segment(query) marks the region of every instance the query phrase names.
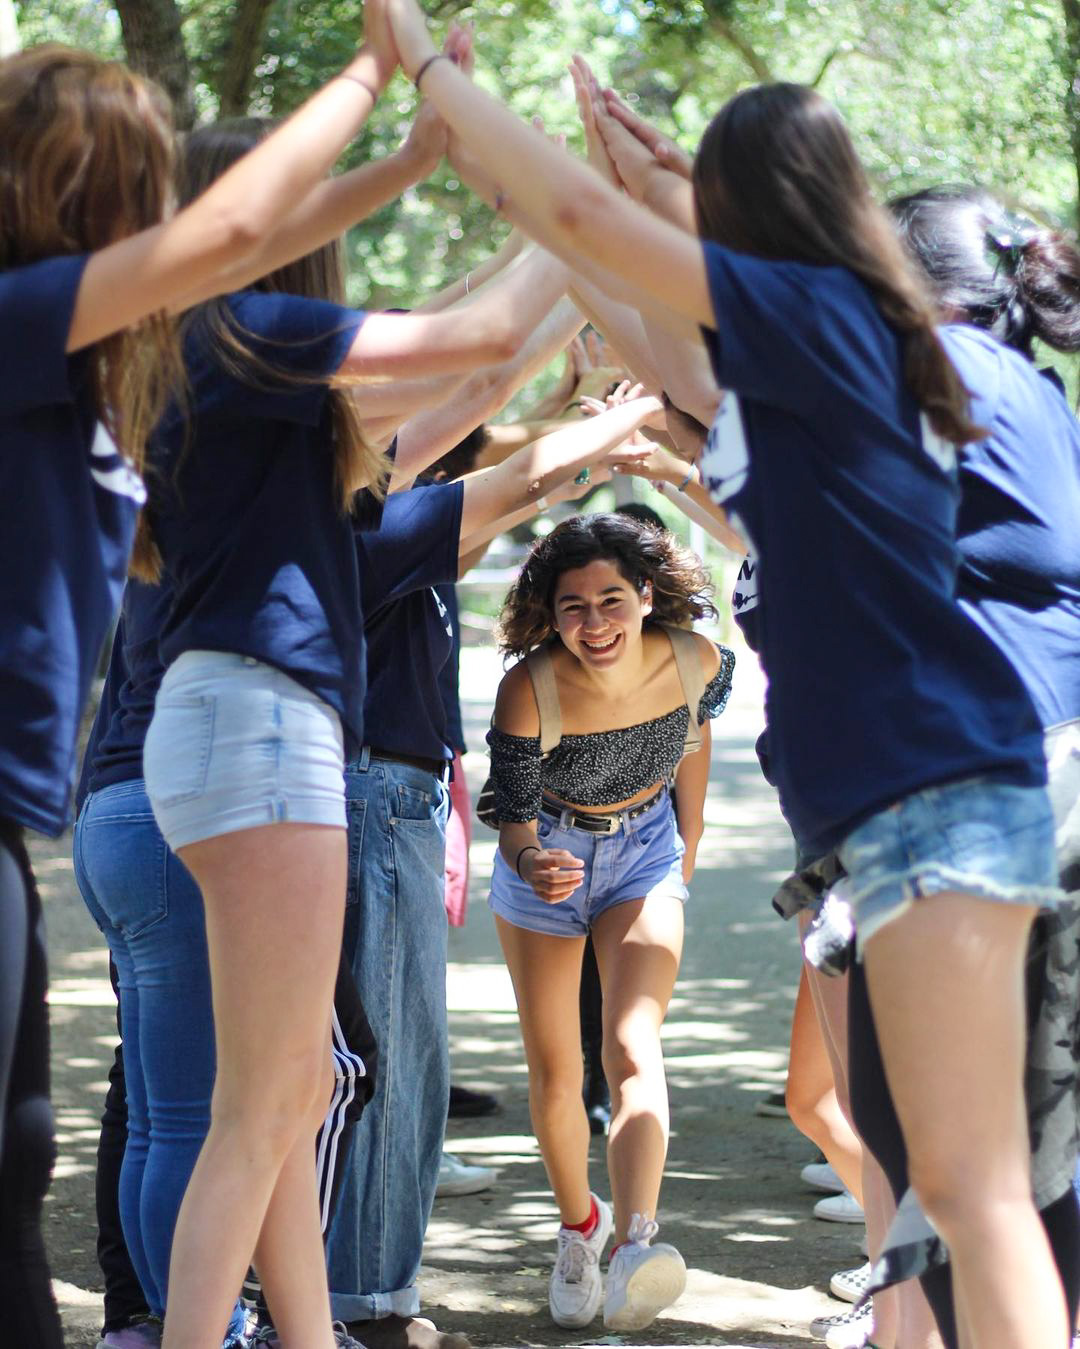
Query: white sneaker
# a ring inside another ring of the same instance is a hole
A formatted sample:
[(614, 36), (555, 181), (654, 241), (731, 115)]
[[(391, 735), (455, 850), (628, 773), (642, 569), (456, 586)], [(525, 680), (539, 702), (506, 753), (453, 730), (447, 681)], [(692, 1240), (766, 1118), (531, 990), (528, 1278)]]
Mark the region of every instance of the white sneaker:
[(813, 1206), (813, 1213), (816, 1218), (830, 1222), (854, 1224), (865, 1224), (865, 1216), (862, 1208), (850, 1193), (845, 1190), (840, 1193), (820, 1200)]
[(453, 1154), (443, 1152), (441, 1157), (435, 1193), (436, 1197), (459, 1196), (476, 1193), (490, 1188), (496, 1178), (497, 1173), (493, 1168), (466, 1164)]
[(824, 1343), (827, 1349), (864, 1349), (873, 1331), (873, 1313), (872, 1302), (863, 1307), (855, 1308), (843, 1314), (830, 1317), (820, 1317), (811, 1322), (809, 1329), (811, 1337)]
[(830, 1281), (830, 1290), (833, 1296), (846, 1302), (857, 1303), (867, 1290), (871, 1272), (871, 1265), (868, 1260), (865, 1264), (851, 1269), (840, 1271), (833, 1275)]
[(599, 1259), (610, 1235), (613, 1221), (611, 1208), (596, 1195), (592, 1195), (598, 1214), (596, 1226), (588, 1238), (576, 1230), (559, 1227), (557, 1259), (549, 1283), (549, 1307), (554, 1323), (563, 1328), (583, 1328), (594, 1319), (599, 1308), (602, 1292), (602, 1280), (599, 1267)]
[(801, 1180), (810, 1188), (832, 1194), (841, 1193), (846, 1189), (843, 1182), (829, 1162), (815, 1162), (804, 1166), (800, 1173)]
[(603, 1316), (605, 1326), (620, 1331), (637, 1331), (649, 1326), (660, 1312), (680, 1297), (686, 1286), (686, 1266), (678, 1250), (669, 1244), (649, 1245), (659, 1229), (657, 1223), (639, 1214), (633, 1214), (627, 1240), (617, 1247), (609, 1262)]

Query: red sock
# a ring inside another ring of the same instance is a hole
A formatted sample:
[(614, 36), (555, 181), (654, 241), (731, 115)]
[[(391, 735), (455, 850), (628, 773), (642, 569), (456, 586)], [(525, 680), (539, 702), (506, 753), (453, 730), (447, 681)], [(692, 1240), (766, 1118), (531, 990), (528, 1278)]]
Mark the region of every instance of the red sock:
[(577, 1224), (562, 1223), (563, 1229), (577, 1231), (581, 1233), (583, 1237), (588, 1238), (593, 1232), (598, 1224), (599, 1216), (598, 1208), (595, 1199), (590, 1195), (590, 1212), (588, 1218), (582, 1222)]

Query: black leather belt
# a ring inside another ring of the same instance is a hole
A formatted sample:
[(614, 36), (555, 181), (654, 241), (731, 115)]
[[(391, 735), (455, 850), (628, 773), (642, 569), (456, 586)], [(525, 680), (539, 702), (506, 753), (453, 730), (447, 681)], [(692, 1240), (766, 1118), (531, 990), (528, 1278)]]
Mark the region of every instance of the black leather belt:
[(444, 775), (447, 765), (446, 761), (403, 753), (393, 752), (371, 747), (369, 756), (374, 759), (411, 766), (440, 778)]
[(668, 786), (665, 782), (653, 795), (642, 802), (610, 814), (584, 813), (573, 812), (570, 808), (549, 797), (542, 798), (541, 813), (561, 819), (564, 811), (570, 810), (570, 825), (586, 832), (602, 834), (616, 833), (624, 822), (637, 818), (649, 811), (665, 798), (668, 792)]

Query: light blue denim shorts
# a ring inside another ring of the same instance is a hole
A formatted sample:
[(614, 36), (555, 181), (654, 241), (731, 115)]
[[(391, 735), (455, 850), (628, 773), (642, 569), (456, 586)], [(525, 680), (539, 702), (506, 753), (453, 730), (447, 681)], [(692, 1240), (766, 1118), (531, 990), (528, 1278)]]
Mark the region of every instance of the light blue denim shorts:
[(569, 898), (557, 904), (545, 903), (497, 852), (489, 901), (492, 911), (514, 926), (537, 932), (566, 937), (585, 936), (601, 913), (623, 902), (665, 895), (685, 903), (689, 894), (682, 877), (682, 860), (685, 848), (677, 830), (670, 792), (664, 792), (654, 807), (631, 820), (624, 816), (617, 831), (606, 836), (570, 826), (571, 812), (566, 809), (558, 819), (543, 810), (538, 818), (538, 840), (545, 849), (564, 849), (585, 862), (583, 882)]
[(836, 852), (848, 874), (831, 892), (852, 906), (858, 950), (881, 928), (904, 913), (917, 899), (942, 892), (961, 892), (999, 903), (1054, 909), (1065, 897), (1058, 887), (1053, 814), (1045, 787), (1017, 787), (983, 775), (920, 790), (867, 820), (844, 839)]
[(253, 658), (225, 652), (186, 651), (168, 668), (162, 680), (144, 747), (144, 777), (155, 818), (169, 846), (174, 850), (215, 836), (283, 821), (346, 827), (343, 733), (337, 711), (283, 672)]

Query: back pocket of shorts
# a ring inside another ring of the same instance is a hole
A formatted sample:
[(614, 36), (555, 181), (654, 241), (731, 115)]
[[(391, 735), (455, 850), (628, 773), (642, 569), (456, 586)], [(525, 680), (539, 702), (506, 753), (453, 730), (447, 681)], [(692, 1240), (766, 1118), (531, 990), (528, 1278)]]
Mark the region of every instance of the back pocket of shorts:
[(214, 730), (215, 702), (214, 697), (196, 697), (175, 695), (158, 699), (144, 745), (144, 775), (148, 794), (151, 800), (163, 806), (175, 805), (195, 799), (205, 791)]

